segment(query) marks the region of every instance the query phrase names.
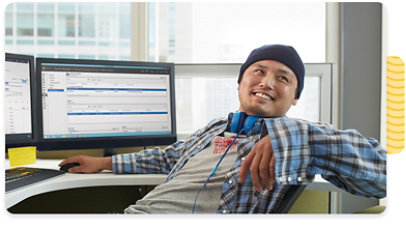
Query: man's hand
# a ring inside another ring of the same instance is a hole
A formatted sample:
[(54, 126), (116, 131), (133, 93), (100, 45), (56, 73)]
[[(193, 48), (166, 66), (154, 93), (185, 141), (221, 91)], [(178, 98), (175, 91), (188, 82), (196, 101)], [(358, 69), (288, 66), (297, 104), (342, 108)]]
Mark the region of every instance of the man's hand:
[(273, 186), (272, 185), (275, 181), (275, 159), (272, 146), (269, 135), (267, 135), (258, 142), (254, 146), (250, 153), (246, 157), (241, 166), (238, 181), (240, 183), (244, 182), (246, 178), (248, 171), (251, 173), (252, 181), (255, 187), (257, 192), (261, 192), (264, 185), (268, 190), (272, 190)]
[(78, 163), (81, 165), (74, 167), (70, 168), (68, 172), (71, 173), (92, 173), (100, 171), (105, 169), (110, 170), (112, 169), (112, 161), (111, 157), (101, 157), (79, 156), (74, 156), (66, 159), (59, 164), (59, 166), (62, 166), (66, 164), (73, 163)]

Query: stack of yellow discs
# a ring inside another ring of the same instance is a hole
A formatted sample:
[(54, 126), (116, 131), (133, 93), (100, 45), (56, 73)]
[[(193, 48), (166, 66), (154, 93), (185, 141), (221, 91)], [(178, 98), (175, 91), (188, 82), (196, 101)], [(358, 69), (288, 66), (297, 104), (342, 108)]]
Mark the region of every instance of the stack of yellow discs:
[(401, 58), (393, 56), (389, 56), (387, 59), (387, 153), (397, 153), (401, 152), (404, 147), (405, 138), (404, 137), (405, 124), (404, 121), (404, 110), (405, 88), (404, 78), (405, 72), (405, 65)]

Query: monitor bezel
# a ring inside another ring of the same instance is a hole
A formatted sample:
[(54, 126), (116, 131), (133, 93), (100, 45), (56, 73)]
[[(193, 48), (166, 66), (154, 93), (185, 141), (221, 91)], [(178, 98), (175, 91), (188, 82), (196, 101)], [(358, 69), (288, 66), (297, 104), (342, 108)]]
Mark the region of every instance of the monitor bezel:
[(4, 61), (6, 62), (7, 59), (18, 59), (25, 60), (29, 61), (30, 81), (30, 90), (31, 112), (31, 138), (24, 138), (21, 136), (26, 134), (5, 134), (5, 145), (6, 149), (13, 147), (18, 147), (34, 145), (38, 142), (38, 122), (37, 109), (36, 82), (35, 76), (36, 78), (35, 67), (35, 60), (34, 56), (30, 55), (26, 55), (13, 53), (5, 53), (5, 57)]
[[(58, 150), (81, 149), (93, 149), (97, 148), (108, 149), (124, 147), (132, 147), (164, 145), (169, 145), (177, 141), (176, 126), (175, 94), (174, 67), (174, 63), (158, 62), (121, 61), (111, 60), (98, 60), (76, 59), (54, 58), (37, 58), (36, 62), (38, 91), (37, 99), (38, 103), (38, 125), (39, 141), (37, 147), (40, 150)], [(78, 64), (89, 64), (112, 65), (137, 66), (149, 66), (170, 67), (170, 92), (172, 133), (168, 135), (124, 136), (116, 137), (98, 137), (76, 138), (50, 139), (44, 139), (42, 102), (42, 71), (41, 67), (42, 63)]]

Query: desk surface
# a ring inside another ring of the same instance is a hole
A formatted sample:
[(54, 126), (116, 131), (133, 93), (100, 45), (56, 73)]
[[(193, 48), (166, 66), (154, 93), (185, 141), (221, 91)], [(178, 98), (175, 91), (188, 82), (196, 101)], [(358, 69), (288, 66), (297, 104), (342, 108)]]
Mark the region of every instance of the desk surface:
[[(5, 199), (6, 209), (29, 197), (48, 192), (67, 189), (87, 187), (108, 186), (121, 186), (125, 185), (129, 186), (138, 185), (155, 185), (163, 183), (167, 176), (163, 174), (119, 174), (121, 175), (114, 174), (110, 171), (102, 171), (102, 172), (90, 174), (78, 174), (68, 173), (33, 184), (16, 189), (5, 193)], [(37, 163), (32, 165), (26, 165), (23, 167), (33, 167), (55, 169), (59, 169), (58, 164), (63, 160), (37, 160)], [(10, 168), (8, 160), (6, 161), (5, 169)]]
[[(67, 189), (88, 187), (109, 186), (123, 186), (146, 185), (157, 185), (163, 183), (166, 178), (166, 174), (114, 174), (110, 171), (102, 171), (102, 172), (90, 174), (76, 174), (68, 173), (17, 189), (5, 193), (5, 199), (6, 209), (18, 203), (27, 198), (40, 194), (55, 191)], [(308, 185), (306, 189), (313, 190), (336, 191), (341, 191), (341, 190), (325, 181), (320, 177), (316, 177), (315, 181)], [(30, 165), (25, 165), (25, 167), (31, 167), (55, 169), (59, 169), (58, 164), (63, 160), (44, 160), (37, 160), (36, 164)], [(5, 169), (10, 168), (8, 159), (5, 162)]]

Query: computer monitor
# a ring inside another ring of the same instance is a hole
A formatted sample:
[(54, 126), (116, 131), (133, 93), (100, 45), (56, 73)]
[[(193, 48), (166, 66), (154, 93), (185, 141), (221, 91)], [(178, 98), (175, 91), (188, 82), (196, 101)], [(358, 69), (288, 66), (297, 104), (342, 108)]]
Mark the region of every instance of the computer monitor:
[(35, 143), (36, 135), (36, 105), (35, 101), (34, 58), (34, 56), (7, 53), (5, 55), (5, 65), (4, 80), (5, 84), (4, 101), (4, 122), (5, 140), (6, 148), (31, 145)]
[(40, 142), (38, 146), (38, 150), (51, 150), (101, 148), (108, 149), (120, 147), (160, 145), (171, 144), (176, 141), (176, 128), (174, 82), (174, 63), (163, 63), (120, 61), (91, 60), (37, 58), (37, 83), (42, 93), (38, 96), (39, 106), (39, 124)]

